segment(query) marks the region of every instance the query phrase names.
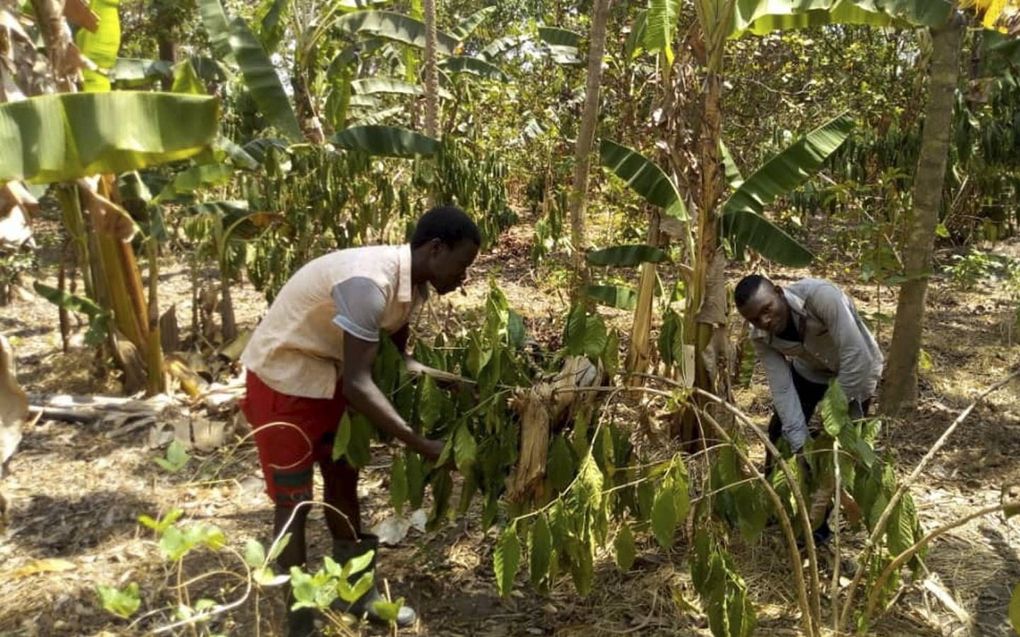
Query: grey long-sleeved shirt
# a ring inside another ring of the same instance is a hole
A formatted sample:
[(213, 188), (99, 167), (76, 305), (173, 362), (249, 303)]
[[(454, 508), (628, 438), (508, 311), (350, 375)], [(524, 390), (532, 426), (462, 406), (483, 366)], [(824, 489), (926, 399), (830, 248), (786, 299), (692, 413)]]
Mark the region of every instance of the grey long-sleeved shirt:
[(864, 401), (874, 396), (882, 371), (884, 359), (876, 341), (859, 316), (851, 299), (831, 282), (819, 279), (802, 279), (782, 289), (803, 342), (787, 341), (757, 328), (751, 327), (751, 337), (758, 357), (763, 363), (775, 406), (783, 424), (782, 433), (794, 451), (803, 446), (809, 433), (801, 404), (793, 384), (790, 363), (806, 380), (825, 385), (835, 377), (848, 398)]

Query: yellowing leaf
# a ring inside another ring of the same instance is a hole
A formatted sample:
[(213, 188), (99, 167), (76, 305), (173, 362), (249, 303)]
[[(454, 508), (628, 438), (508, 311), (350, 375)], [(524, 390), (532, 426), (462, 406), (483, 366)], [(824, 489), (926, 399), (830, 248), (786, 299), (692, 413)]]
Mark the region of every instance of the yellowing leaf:
[(13, 578), (21, 578), (40, 573), (53, 572), (63, 572), (76, 569), (76, 565), (66, 560), (55, 558), (47, 558), (34, 561), (14, 571)]

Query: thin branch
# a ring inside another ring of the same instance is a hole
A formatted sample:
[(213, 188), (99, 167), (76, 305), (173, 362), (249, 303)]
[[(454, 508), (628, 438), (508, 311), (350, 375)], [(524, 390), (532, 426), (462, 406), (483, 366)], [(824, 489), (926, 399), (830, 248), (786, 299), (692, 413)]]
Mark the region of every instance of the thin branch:
[[(1020, 376), (1020, 369), (1017, 369), (1004, 379), (988, 388), (978, 395), (971, 404), (966, 407), (929, 450), (908, 477), (902, 481), (887, 504), (866, 543), (859, 560), (862, 564), (866, 563), (886, 528), (893, 510), (909, 487), (914, 483), (936, 454), (941, 449), (958, 426), (968, 417), (975, 407), (989, 395), (1006, 385), (1014, 379)], [(847, 624), (854, 596), (866, 569), (859, 569), (848, 588), (846, 600), (839, 622), (839, 628), (844, 628)]]

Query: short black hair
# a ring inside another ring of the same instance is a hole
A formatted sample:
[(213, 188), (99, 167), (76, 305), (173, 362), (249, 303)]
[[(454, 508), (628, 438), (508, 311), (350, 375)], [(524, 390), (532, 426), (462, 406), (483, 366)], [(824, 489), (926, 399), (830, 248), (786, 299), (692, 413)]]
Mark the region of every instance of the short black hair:
[(734, 302), (738, 308), (746, 305), (758, 292), (762, 285), (766, 284), (774, 287), (774, 284), (767, 278), (761, 275), (755, 274), (745, 276), (740, 280), (734, 290)]
[(476, 246), (481, 246), (481, 236), (478, 226), (461, 208), (451, 205), (435, 206), (428, 211), (418, 220), (411, 239), (411, 248), (417, 248), (434, 239), (438, 239), (451, 248), (466, 240), (471, 240)]

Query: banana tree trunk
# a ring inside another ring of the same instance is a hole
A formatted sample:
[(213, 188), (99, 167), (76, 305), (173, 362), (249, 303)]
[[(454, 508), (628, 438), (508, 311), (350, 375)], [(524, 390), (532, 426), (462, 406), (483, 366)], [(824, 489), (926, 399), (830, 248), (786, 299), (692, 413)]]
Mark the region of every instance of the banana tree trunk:
[(585, 104), (576, 144), (574, 176), (570, 202), (571, 236), (573, 251), (574, 279), (570, 299), (576, 303), (581, 297), (588, 282), (588, 272), (584, 259), (586, 243), (585, 218), (589, 181), (591, 154), (599, 112), (603, 57), (604, 57), (609, 9), (612, 0), (595, 0), (590, 37)]
[(319, 118), (316, 113), (312, 96), (309, 87), (312, 78), (306, 77), (305, 73), (311, 73), (302, 69), (297, 69), (291, 79), (291, 83), (294, 94), (297, 116), (305, 138), (311, 143), (318, 144), (325, 141), (325, 135)]
[[(651, 331), (655, 285), (657, 280), (656, 264), (652, 263), (643, 263), (641, 270), (638, 298), (634, 316), (629, 347), (626, 362), (626, 369), (629, 374), (638, 374), (647, 372), (651, 354)], [(659, 234), (660, 214), (656, 211), (651, 214), (648, 236), (648, 245), (657, 245), (659, 241)], [(631, 376), (635, 383), (641, 382), (636, 377)]]
[(884, 414), (895, 416), (914, 411), (917, 395), (917, 366), (921, 346), (926, 294), (950, 145), (950, 134), (960, 67), (962, 28), (959, 20), (954, 18), (946, 26), (933, 30), (933, 50), (928, 99), (919, 160), (913, 191), (914, 210), (906, 245), (903, 251), (906, 281), (901, 285), (886, 375), (881, 395), (881, 407)]
[(427, 136), (435, 138), (438, 132), (439, 110), (438, 92), (437, 45), (436, 0), (424, 0), (423, 7), (426, 30), (425, 63), (425, 132)]
[(63, 14), (63, 0), (32, 0), (31, 2), (48, 55), (55, 82), (59, 92), (74, 92), (76, 88), (74, 79), (79, 73), (77, 56), (71, 54), (74, 49), (69, 30), (66, 25)]
[(691, 286), (685, 316), (685, 332), (688, 342), (695, 346), (695, 386), (714, 393), (715, 383), (710, 370), (713, 365), (706, 355), (715, 330), (725, 328), (726, 286), (708, 285), (713, 269), (717, 270), (725, 258), (720, 245), (717, 206), (723, 190), (720, 150), (722, 77), (719, 73), (709, 69), (705, 82), (705, 95), (700, 138), (700, 187), (698, 212), (697, 241)]

